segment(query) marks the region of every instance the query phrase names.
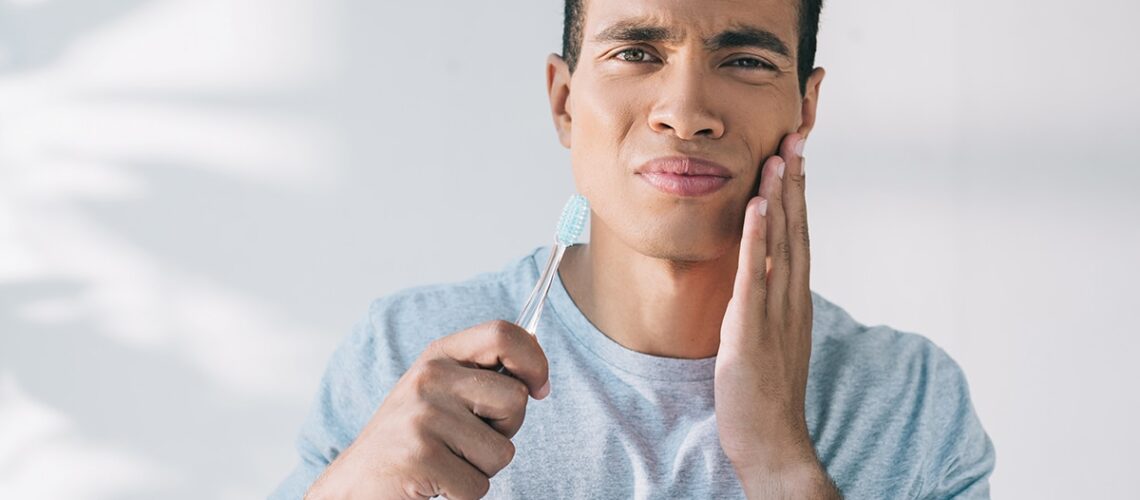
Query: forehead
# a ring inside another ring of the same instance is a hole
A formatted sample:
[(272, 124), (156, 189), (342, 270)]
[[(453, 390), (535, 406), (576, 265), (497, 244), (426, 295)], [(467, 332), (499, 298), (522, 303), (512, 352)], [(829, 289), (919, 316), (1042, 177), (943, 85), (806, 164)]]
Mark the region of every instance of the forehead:
[(786, 40), (793, 40), (798, 28), (798, 8), (800, 0), (583, 0), (584, 11), (583, 34), (583, 44), (589, 44), (593, 37), (615, 23), (632, 21), (642, 24), (663, 27), (687, 39), (709, 37), (728, 29), (745, 25), (757, 27), (771, 32)]

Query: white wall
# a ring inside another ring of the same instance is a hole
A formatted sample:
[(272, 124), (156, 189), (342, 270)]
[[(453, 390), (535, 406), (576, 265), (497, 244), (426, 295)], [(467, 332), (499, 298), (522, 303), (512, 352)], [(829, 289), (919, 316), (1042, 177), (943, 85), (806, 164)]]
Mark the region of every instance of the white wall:
[[(543, 86), (543, 57), (560, 47), (561, 2), (384, 2), (357, 0), (0, 0), (0, 498), (254, 498), (266, 495), (296, 461), (292, 444), (329, 354), (373, 297), (415, 284), (458, 279), (496, 268), (549, 238), (561, 204), (572, 190), (567, 153), (555, 142)], [(928, 336), (947, 349), (967, 371), (978, 410), (998, 449), (993, 491), (997, 498), (1119, 498), (1131, 493), (1140, 418), (1136, 340), (1138, 223), (1140, 72), (1135, 63), (1137, 3), (1122, 0), (930, 2), (867, 0), (826, 5), (817, 62), (827, 68), (818, 127), (809, 146), (814, 288), (869, 324), (884, 323)]]

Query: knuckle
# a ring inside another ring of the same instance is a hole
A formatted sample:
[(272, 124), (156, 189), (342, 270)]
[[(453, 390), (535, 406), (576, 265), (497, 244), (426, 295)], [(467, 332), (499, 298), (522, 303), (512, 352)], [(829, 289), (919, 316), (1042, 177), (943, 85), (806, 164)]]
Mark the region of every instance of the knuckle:
[(431, 480), (418, 476), (408, 476), (399, 479), (399, 488), (403, 493), (405, 498), (422, 498), (426, 496), (438, 494), (440, 488), (434, 484)]
[(794, 227), (794, 231), (799, 238), (805, 246), (810, 245), (810, 240), (808, 226), (806, 220), (801, 219), (800, 221), (796, 223)]
[(516, 332), (514, 325), (511, 324), (504, 320), (496, 320), (491, 323), (490, 328), (492, 336), (492, 342), (495, 347), (501, 351), (511, 347), (513, 344)]
[(443, 376), (444, 369), (440, 360), (427, 360), (423, 362), (416, 364), (411, 370), (409, 381), (414, 394), (420, 398), (426, 397), (429, 393), (433, 392), (435, 385)]
[(508, 413), (507, 417), (497, 422), (497, 427), (501, 434), (508, 439), (513, 438), (522, 426), (524, 422), (526, 411), (525, 407), (521, 407)]
[(503, 438), (503, 442), (495, 448), (496, 452), (495, 459), (495, 473), (496, 473), (506, 467), (513, 459), (516, 453), (516, 449), (512, 441)]
[(801, 174), (792, 172), (789, 170), (788, 178), (794, 187), (798, 190), (803, 190), (805, 183), (805, 176)]
[(489, 478), (481, 476), (477, 478), (473, 487), (474, 498), (478, 499), (484, 497), (489, 491), (490, 487), (490, 483)]
[(517, 327), (508, 321), (501, 319), (496, 319), (488, 322), (488, 329), (497, 334), (510, 335)]
[(767, 239), (767, 231), (758, 223), (748, 228), (748, 235), (752, 238), (761, 243), (765, 242)]
[(422, 356), (420, 357), (427, 358), (431, 357), (440, 358), (447, 357), (446, 351), (444, 347), (444, 340), (446, 337), (441, 338), (437, 338), (429, 342)]
[(766, 294), (767, 288), (767, 271), (762, 269), (755, 273), (755, 280), (756, 285), (755, 289), (756, 293), (762, 296)]
[(489, 478), (481, 475), (461, 481), (457, 491), (440, 492), (445, 494), (448, 499), (465, 500), (469, 499), (476, 500), (483, 497), (488, 493), (490, 487)]
[(428, 370), (425, 365), (427, 363), (417, 363), (409, 369), (405, 376), (407, 384), (412, 393), (418, 397), (422, 397), (429, 391), (430, 377), (426, 372)]
[(777, 254), (781, 260), (786, 261), (790, 260), (790, 244), (786, 241), (779, 241), (776, 246)]
[(512, 402), (514, 407), (512, 408), (525, 407), (529, 396), (529, 388), (523, 383), (517, 380), (512, 385), (513, 390), (511, 394), (514, 399)]

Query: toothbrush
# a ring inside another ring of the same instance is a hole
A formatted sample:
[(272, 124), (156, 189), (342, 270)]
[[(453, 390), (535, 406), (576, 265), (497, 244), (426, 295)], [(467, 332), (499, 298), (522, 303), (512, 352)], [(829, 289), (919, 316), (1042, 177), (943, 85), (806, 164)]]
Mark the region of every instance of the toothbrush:
[(588, 202), (584, 196), (575, 193), (567, 202), (564, 207), (558, 223), (554, 246), (547, 262), (546, 267), (518, 317), (516, 324), (521, 326), (534, 336), (543, 308), (544, 302), (565, 251), (570, 246), (576, 243), (584, 228), (589, 212)]
[[(565, 205), (558, 223), (554, 246), (547, 262), (546, 267), (527, 300), (516, 322), (530, 334), (534, 335), (542, 312), (545, 300), (566, 248), (576, 243), (584, 228), (589, 212), (589, 205), (587, 199), (579, 194), (574, 194)], [(496, 370), (500, 373), (506, 373), (506, 368), (501, 366)]]

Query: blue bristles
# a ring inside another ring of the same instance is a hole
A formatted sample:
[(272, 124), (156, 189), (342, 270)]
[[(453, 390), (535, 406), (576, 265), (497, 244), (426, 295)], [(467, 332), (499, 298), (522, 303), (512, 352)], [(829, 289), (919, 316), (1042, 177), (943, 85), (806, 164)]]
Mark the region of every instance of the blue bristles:
[(556, 240), (558, 244), (568, 247), (576, 243), (583, 231), (590, 211), (587, 199), (583, 196), (579, 194), (575, 194), (568, 201), (564, 207), (562, 214), (558, 223), (558, 229), (556, 235)]

